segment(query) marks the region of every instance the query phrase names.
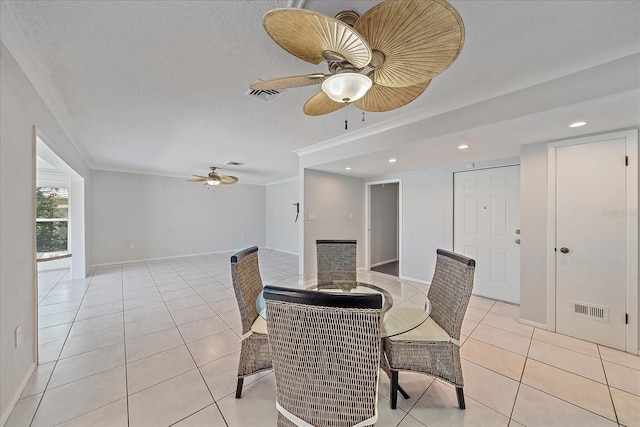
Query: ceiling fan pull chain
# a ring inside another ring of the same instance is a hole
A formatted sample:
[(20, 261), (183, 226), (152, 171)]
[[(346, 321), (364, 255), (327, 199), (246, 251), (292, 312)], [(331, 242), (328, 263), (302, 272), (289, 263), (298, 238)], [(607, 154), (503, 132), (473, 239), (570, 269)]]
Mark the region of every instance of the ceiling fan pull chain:
[(362, 115), (362, 120), (364, 123), (365, 119), (365, 113), (363, 110)]
[(345, 110), (345, 130), (348, 130), (348, 120), (347, 113)]

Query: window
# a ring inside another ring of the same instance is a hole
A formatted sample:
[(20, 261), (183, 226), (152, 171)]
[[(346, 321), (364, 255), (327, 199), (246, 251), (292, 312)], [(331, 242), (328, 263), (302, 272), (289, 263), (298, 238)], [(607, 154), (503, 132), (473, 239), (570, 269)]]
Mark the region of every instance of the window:
[(36, 187), (36, 236), (37, 252), (60, 252), (68, 250), (68, 188), (58, 187)]

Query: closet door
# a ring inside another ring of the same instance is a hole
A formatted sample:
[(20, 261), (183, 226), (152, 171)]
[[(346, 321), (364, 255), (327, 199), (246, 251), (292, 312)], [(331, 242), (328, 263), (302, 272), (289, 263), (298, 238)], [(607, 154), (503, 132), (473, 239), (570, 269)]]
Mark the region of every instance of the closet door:
[(556, 151), (556, 332), (624, 350), (626, 329), (625, 323), (627, 275), (627, 224), (626, 171), (625, 160), (626, 144), (624, 139), (611, 140), (560, 147)]

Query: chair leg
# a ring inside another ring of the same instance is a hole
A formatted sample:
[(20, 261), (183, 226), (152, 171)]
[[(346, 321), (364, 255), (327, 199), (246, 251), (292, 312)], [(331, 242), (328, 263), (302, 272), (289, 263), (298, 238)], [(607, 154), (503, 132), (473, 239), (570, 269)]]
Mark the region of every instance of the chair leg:
[(409, 399), (410, 397), (402, 387), (398, 384), (398, 390), (403, 397), (405, 399)]
[(465, 409), (465, 403), (464, 399), (463, 388), (461, 387), (456, 387), (456, 390), (459, 408), (461, 409)]
[(398, 380), (398, 371), (396, 370), (391, 370), (390, 386), (391, 408), (392, 409), (396, 409), (397, 405)]
[(243, 385), (243, 378), (238, 378), (236, 392), (236, 398), (241, 398), (242, 389)]

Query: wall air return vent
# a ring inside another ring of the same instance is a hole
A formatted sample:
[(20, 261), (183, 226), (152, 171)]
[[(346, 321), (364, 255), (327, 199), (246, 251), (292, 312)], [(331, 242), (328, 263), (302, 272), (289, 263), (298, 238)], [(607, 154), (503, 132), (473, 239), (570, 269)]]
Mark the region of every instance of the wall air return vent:
[(608, 307), (574, 301), (571, 301), (572, 310), (572, 314), (577, 316), (605, 322), (609, 322), (609, 309)]
[(244, 93), (247, 95), (254, 98), (270, 103), (274, 102), (274, 101), (287, 91), (281, 89), (277, 90), (273, 89), (267, 90), (255, 90), (250, 88)]

